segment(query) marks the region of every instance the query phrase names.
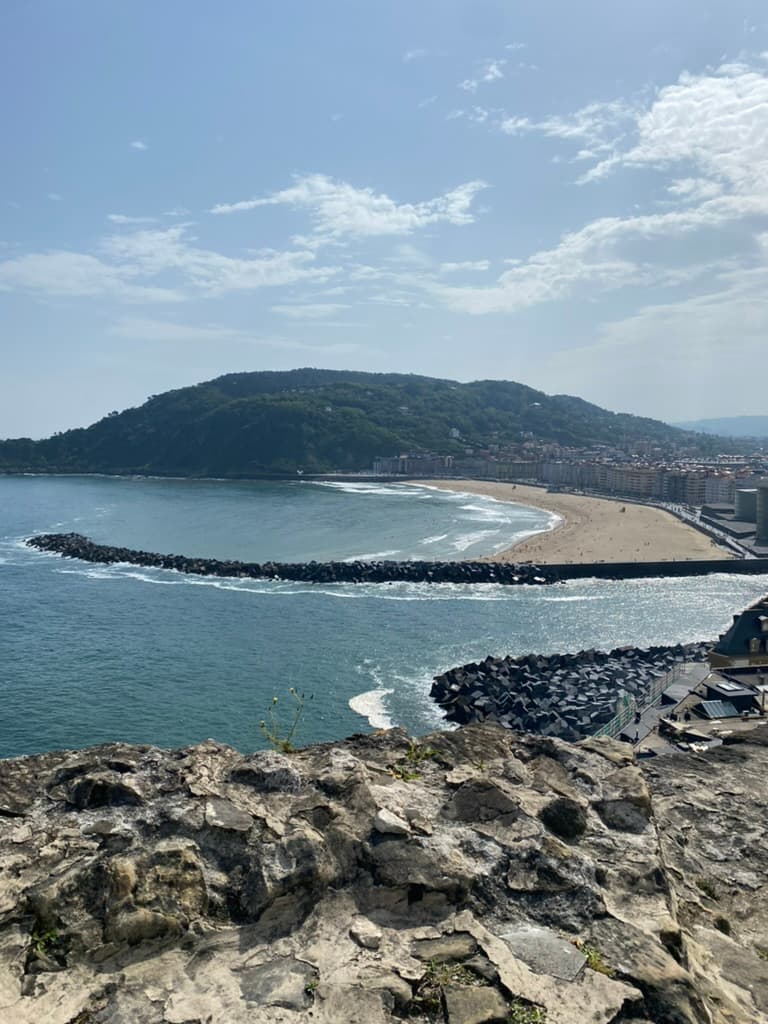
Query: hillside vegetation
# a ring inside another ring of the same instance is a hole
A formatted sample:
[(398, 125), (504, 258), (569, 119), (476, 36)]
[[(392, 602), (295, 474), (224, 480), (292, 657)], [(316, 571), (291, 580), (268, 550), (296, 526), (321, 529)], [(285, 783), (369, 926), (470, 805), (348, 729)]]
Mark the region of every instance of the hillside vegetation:
[[(695, 436), (654, 420), (610, 412), (573, 396), (550, 396), (515, 382), (479, 381), (465, 384), (422, 376), (302, 369), (289, 371), (230, 374), (208, 382), (154, 396), (141, 406), (112, 414), (89, 427), (70, 430), (44, 440), (17, 439), (0, 442), (0, 469), (71, 472), (140, 473), (191, 476), (257, 476), (261, 474), (366, 470), (374, 458), (413, 450), (463, 455), (467, 443), (474, 445), (518, 443), (525, 436), (575, 445), (646, 441), (670, 443)], [(451, 436), (452, 429), (460, 432), (461, 440)]]

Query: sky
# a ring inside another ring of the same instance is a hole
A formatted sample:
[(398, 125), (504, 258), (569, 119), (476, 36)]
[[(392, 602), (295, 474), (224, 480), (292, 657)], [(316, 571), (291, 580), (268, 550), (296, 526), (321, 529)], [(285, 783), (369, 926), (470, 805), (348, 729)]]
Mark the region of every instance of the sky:
[(0, 437), (40, 436), (86, 424), (164, 391), (233, 372), (306, 366), (417, 373), (460, 380), (507, 378), (553, 393), (575, 394), (610, 409), (675, 421), (764, 412), (768, 293), (768, 9), (763, 0), (549, 0), (151, 0), (2, 0), (0, 15)]

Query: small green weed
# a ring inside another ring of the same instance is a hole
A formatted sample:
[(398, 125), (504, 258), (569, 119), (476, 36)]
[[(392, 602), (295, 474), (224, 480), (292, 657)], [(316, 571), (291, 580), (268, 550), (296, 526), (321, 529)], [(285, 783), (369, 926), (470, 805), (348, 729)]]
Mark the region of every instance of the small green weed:
[(37, 929), (31, 933), (31, 950), (36, 954), (42, 956), (48, 956), (55, 952), (61, 941), (58, 931), (53, 928), (44, 931)]
[(768, 961), (768, 948), (757, 944), (754, 948), (757, 956), (764, 961)]
[(422, 746), (414, 740), (411, 740), (405, 756), (410, 763), (416, 765), (420, 764), (437, 756), (439, 752), (427, 746)]
[(508, 1024), (546, 1024), (547, 1014), (546, 1010), (542, 1007), (515, 999), (510, 1008), (510, 1013), (508, 1019)]
[(419, 766), (438, 755), (438, 751), (419, 744), (415, 740), (411, 740), (403, 760), (389, 767), (390, 774), (395, 778), (401, 781), (409, 782), (420, 778)]
[(38, 922), (31, 933), (27, 950), (27, 967), (36, 960), (52, 960), (65, 967), (69, 943), (66, 937), (61, 935), (55, 927), (45, 927)]
[(306, 708), (306, 702), (313, 700), (313, 695), (306, 697), (304, 693), (297, 691), (295, 687), (290, 687), (288, 691), (296, 706), (292, 717), (286, 727), (280, 722), (277, 711), (279, 700), (278, 696), (273, 696), (267, 715), (267, 719), (262, 719), (259, 724), (261, 732), (276, 751), (288, 754), (295, 751), (293, 740)]
[(319, 985), (319, 977), (316, 975), (310, 979), (305, 986), (305, 993), (309, 995), (314, 996), (315, 992), (316, 992)]
[(484, 983), (479, 976), (459, 963), (451, 962), (438, 962), (431, 960), (428, 964), (424, 975), (415, 990), (414, 1001), (415, 1008), (429, 1015), (438, 1015), (442, 1021), (443, 991), (447, 986), (480, 986)]
[(586, 957), (587, 967), (596, 972), (611, 977), (615, 976), (615, 971), (605, 962), (602, 952), (595, 947), (587, 944), (579, 945), (581, 953)]
[(695, 880), (695, 884), (700, 891), (709, 898), (715, 901), (719, 901), (719, 894), (713, 880), (705, 877), (700, 877)]

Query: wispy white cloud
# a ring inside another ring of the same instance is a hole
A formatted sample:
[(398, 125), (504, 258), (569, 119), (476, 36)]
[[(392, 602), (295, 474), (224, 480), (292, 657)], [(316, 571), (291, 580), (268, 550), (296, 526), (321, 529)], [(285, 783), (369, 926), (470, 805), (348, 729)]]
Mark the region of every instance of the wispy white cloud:
[(430, 256), (426, 252), (410, 243), (403, 243), (396, 246), (391, 255), (385, 258), (387, 263), (391, 263), (413, 267), (418, 267), (427, 268), (431, 267), (433, 262)]
[(127, 301), (163, 302), (178, 301), (195, 295), (216, 296), (229, 292), (281, 286), (304, 282), (323, 283), (339, 272), (336, 267), (314, 265), (315, 254), (308, 251), (265, 251), (254, 257), (234, 257), (196, 246), (188, 234), (188, 224), (170, 228), (137, 230), (108, 236), (101, 243), (97, 254), (57, 250), (20, 256), (0, 262), (0, 291), (18, 290), (57, 295), (90, 296), (108, 295)]
[(701, 178), (720, 182), (741, 193), (768, 191), (768, 75), (763, 69), (751, 68), (743, 63), (721, 66), (716, 72), (702, 75), (682, 74), (677, 83), (661, 89), (647, 108), (635, 116), (636, 137), (631, 145), (622, 148), (617, 143), (612, 154), (602, 160), (583, 177), (587, 181), (598, 181), (622, 167), (637, 168), (643, 167), (664, 168), (682, 163), (696, 168)]
[(591, 344), (563, 350), (543, 359), (537, 375), (551, 387), (560, 387), (596, 399), (610, 393), (615, 409), (644, 411), (641, 396), (654, 393), (661, 414), (673, 421), (727, 408), (728, 396), (737, 394), (740, 408), (758, 411), (764, 406), (764, 386), (760, 375), (744, 371), (748, 367), (758, 365), (763, 357), (768, 326), (768, 307), (763, 299), (768, 285), (768, 266), (762, 265), (747, 271), (740, 269), (719, 275), (716, 284), (702, 293), (667, 302), (642, 305), (637, 311), (606, 324)]
[(622, 134), (622, 130), (627, 131), (634, 127), (639, 109), (631, 103), (620, 99), (606, 102), (599, 101), (588, 104), (571, 114), (550, 116), (537, 120), (515, 115), (503, 118), (498, 125), (503, 133), (514, 136), (537, 134), (578, 143), (587, 147), (578, 156), (584, 159), (613, 150)]
[(476, 261), (445, 262), (440, 265), (440, 272), (444, 273), (465, 272), (463, 271), (478, 272), (488, 271), (491, 263), (487, 260), (478, 260)]
[(278, 336), (261, 336), (251, 331), (215, 324), (189, 324), (149, 318), (127, 317), (117, 321), (106, 331), (110, 335), (133, 341), (144, 341), (162, 343), (180, 343), (220, 345), (227, 343), (238, 343), (279, 350), (296, 351), (330, 355), (344, 355), (359, 352), (361, 345), (354, 343), (309, 344), (295, 339)]
[(134, 272), (113, 266), (91, 255), (59, 250), (30, 254), (0, 262), (0, 291), (24, 291), (59, 296), (73, 296), (82, 297), (109, 296), (132, 302), (178, 302), (184, 297), (176, 289), (137, 284), (133, 280)]
[(504, 74), (503, 69), (506, 64), (506, 60), (502, 59), (488, 61), (482, 73), (482, 80), (486, 82), (491, 82), (504, 78)]
[(179, 206), (163, 212), (163, 216), (170, 217), (180, 217), (189, 216), (190, 210), (182, 206)]
[(52, 192), (47, 193), (47, 198), (52, 201), (61, 201), (63, 197), (58, 193)]
[(148, 149), (147, 143), (142, 140), (138, 139), (130, 142), (129, 147), (135, 150), (144, 151)]
[(342, 236), (366, 237), (393, 235), (407, 235), (425, 226), (441, 222), (456, 225), (472, 224), (475, 218), (471, 208), (475, 196), (487, 186), (484, 181), (470, 181), (437, 197), (417, 203), (399, 203), (383, 193), (376, 193), (372, 188), (357, 188), (345, 182), (337, 181), (321, 174), (296, 177), (293, 185), (270, 196), (214, 206), (211, 212), (215, 214), (229, 214), (272, 205), (283, 205), (308, 210), (317, 235), (333, 239)]
[[(472, 314), (509, 313), (545, 302), (558, 301), (573, 295), (578, 289), (588, 285), (591, 295), (628, 286), (668, 285), (696, 279), (712, 272), (712, 263), (700, 263), (694, 256), (689, 265), (681, 266), (664, 258), (661, 242), (708, 230), (719, 230), (723, 224), (758, 214), (768, 218), (768, 195), (765, 200), (747, 203), (727, 197), (716, 198), (697, 207), (647, 215), (599, 218), (577, 231), (565, 234), (554, 248), (537, 252), (525, 260), (507, 261), (511, 265), (491, 287), (454, 287), (428, 282), (423, 286), (451, 308)], [(731, 258), (724, 253), (723, 264), (731, 265)]]
[(722, 192), (722, 186), (718, 182), (700, 178), (684, 178), (673, 181), (667, 188), (668, 193), (678, 198), (693, 202), (699, 202), (716, 197)]
[(422, 59), (429, 56), (431, 51), (424, 48), (416, 48), (406, 51), (402, 55), (402, 61), (408, 63), (418, 59)]
[(108, 214), (107, 219), (111, 222), (120, 225), (134, 225), (155, 223), (157, 219), (153, 217), (143, 216), (131, 216), (120, 214)]
[(325, 281), (337, 272), (337, 268), (312, 266), (316, 254), (306, 251), (268, 251), (254, 258), (231, 257), (218, 252), (197, 247), (187, 235), (187, 225), (178, 225), (171, 228), (150, 230), (111, 236), (103, 244), (103, 251), (120, 266), (128, 268), (131, 272), (152, 275), (175, 273), (196, 291), (211, 295), (219, 295), (227, 292), (279, 286), (302, 281)]
[(417, 104), (417, 109), (423, 109), (432, 105), (436, 102), (438, 98), (437, 95), (432, 95), (427, 97), (421, 101)]
[(465, 79), (458, 83), (458, 88), (463, 90), (472, 94), (476, 93), (479, 87), (483, 83), (489, 83), (503, 79), (505, 76), (504, 69), (508, 61), (503, 58), (484, 60), (479, 66), (477, 71), (473, 77)]
[(128, 317), (121, 319), (108, 328), (107, 334), (133, 340), (165, 342), (219, 342), (231, 340), (243, 340), (252, 338), (249, 332), (214, 324), (188, 324), (141, 317)]
[(319, 319), (335, 315), (351, 307), (347, 304), (339, 303), (304, 303), (295, 305), (283, 304), (274, 305), (270, 307), (272, 312), (295, 319)]

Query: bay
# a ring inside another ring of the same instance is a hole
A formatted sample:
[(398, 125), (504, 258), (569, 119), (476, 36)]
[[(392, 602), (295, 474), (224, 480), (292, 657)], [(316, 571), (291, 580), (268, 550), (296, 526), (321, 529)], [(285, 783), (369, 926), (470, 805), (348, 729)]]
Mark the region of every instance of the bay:
[(179, 747), (211, 736), (245, 751), (265, 746), (258, 725), (276, 694), (278, 712), (288, 711), (290, 686), (311, 695), (297, 738), (301, 743), (332, 739), (396, 723), (415, 735), (440, 725), (443, 716), (428, 698), (432, 676), (450, 667), (492, 654), (567, 651), (624, 644), (674, 643), (716, 635), (742, 607), (768, 591), (768, 577), (714, 576), (679, 580), (578, 581), (551, 588), (411, 584), (312, 586), (298, 583), (216, 580), (128, 566), (94, 566), (31, 550), (23, 542), (32, 533), (78, 531), (99, 542), (180, 554), (264, 561), (359, 558), (459, 558), (494, 552), (554, 523), (548, 513), (490, 499), (402, 485), (294, 482), (262, 483), (83, 477), (2, 477), (0, 485), (0, 758), (117, 739)]

